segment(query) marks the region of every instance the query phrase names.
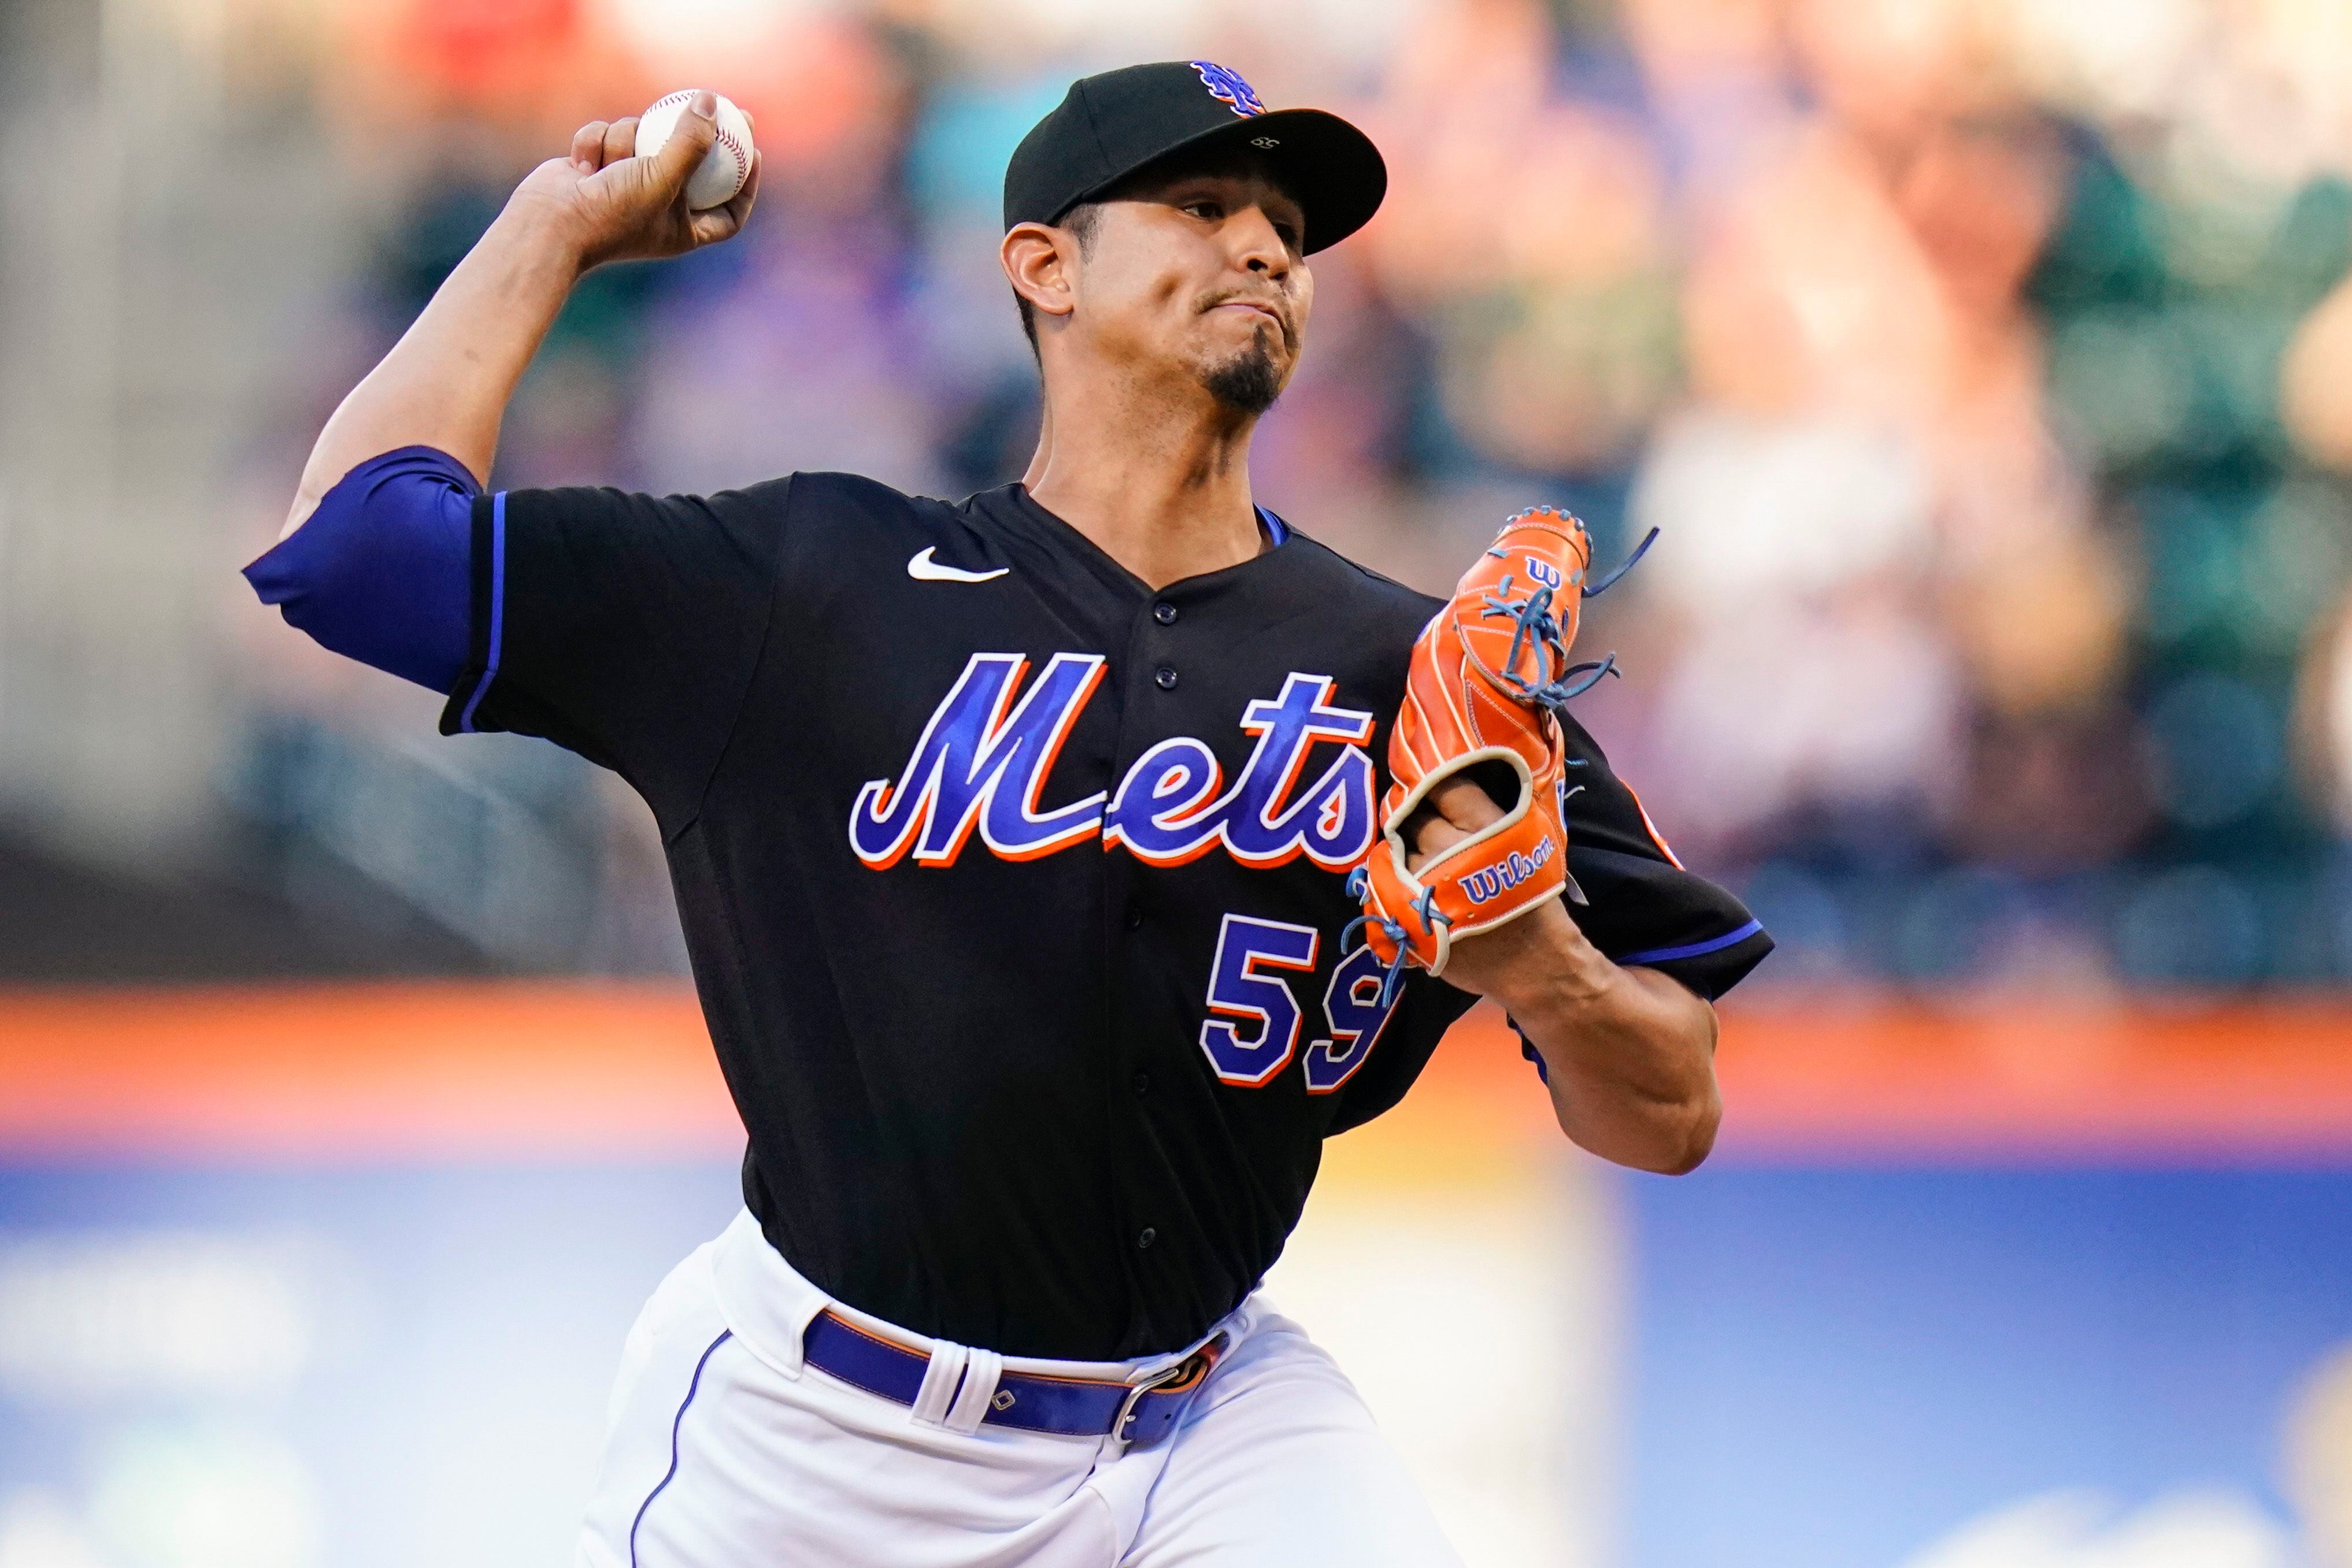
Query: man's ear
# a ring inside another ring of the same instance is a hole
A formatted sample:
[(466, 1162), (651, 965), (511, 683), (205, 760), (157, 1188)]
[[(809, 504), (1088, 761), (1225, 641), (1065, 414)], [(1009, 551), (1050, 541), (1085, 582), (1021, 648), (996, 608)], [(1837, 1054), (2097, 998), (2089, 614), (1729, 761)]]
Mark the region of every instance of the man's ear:
[(1012, 287), (1041, 316), (1066, 317), (1075, 308), (1074, 274), (1077, 247), (1074, 235), (1034, 221), (1018, 225), (1004, 236), (1000, 252), (1001, 263)]

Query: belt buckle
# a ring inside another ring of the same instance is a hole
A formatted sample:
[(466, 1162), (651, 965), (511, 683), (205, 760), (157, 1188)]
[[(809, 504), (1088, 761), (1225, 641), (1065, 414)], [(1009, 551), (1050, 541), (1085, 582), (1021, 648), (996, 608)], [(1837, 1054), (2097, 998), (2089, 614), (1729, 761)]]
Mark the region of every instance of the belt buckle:
[(1202, 1382), (1220, 1358), (1224, 1347), (1225, 1336), (1221, 1333), (1182, 1359), (1130, 1386), (1119, 1407), (1110, 1435), (1121, 1453), (1130, 1445), (1128, 1430), (1135, 1419), (1143, 1397), (1151, 1393), (1183, 1382), (1189, 1377)]

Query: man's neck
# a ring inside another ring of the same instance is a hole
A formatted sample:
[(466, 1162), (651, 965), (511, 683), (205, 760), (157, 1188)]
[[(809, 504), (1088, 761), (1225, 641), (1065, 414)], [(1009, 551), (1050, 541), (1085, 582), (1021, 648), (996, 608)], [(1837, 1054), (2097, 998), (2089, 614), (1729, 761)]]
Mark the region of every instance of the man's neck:
[(1250, 488), (1246, 456), (1255, 419), (1220, 408), (1204, 394), (1173, 402), (1088, 391), (1048, 397), (1038, 446), (1022, 483), (1033, 499), (1065, 520), (1152, 589), (1237, 564), (1265, 549)]

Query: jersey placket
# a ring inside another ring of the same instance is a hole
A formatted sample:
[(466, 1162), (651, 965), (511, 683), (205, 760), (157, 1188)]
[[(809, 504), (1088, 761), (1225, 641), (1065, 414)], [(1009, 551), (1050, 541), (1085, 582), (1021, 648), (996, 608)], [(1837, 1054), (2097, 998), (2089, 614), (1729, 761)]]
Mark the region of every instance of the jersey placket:
[[(1171, 1176), (1154, 1115), (1182, 1094), (1181, 1060), (1167, 1048), (1185, 1037), (1192, 1020), (1151, 1016), (1152, 985), (1138, 984), (1139, 971), (1162, 960), (1177, 912), (1155, 885), (1150, 866), (1115, 845), (1105, 853), (1105, 895), (1110, 921), (1106, 977), (1107, 1100), (1111, 1126), (1125, 1129), (1119, 1170), (1120, 1250), (1139, 1314), (1129, 1329), (1136, 1343), (1157, 1344), (1177, 1326), (1156, 1322), (1150, 1303), (1171, 1300), (1170, 1281), (1182, 1279), (1195, 1291), (1219, 1270), (1199, 1243), (1189, 1204)], [(1197, 643), (1180, 630), (1197, 597), (1179, 587), (1153, 595), (1131, 618), (1125, 655), (1113, 671), (1119, 696), (1113, 778), (1123, 779), (1143, 753), (1170, 736), (1192, 733), (1199, 726), (1183, 698), (1185, 648)]]

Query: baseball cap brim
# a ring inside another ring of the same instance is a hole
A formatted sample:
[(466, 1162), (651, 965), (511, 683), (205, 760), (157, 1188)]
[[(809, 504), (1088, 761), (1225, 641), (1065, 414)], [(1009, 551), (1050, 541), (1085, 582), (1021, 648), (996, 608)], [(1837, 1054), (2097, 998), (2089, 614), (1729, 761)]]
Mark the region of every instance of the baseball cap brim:
[(1130, 181), (1169, 166), (1234, 148), (1249, 150), (1266, 159), (1286, 193), (1298, 202), (1306, 221), (1301, 252), (1311, 254), (1340, 242), (1368, 223), (1380, 207), (1387, 187), (1386, 163), (1370, 139), (1346, 120), (1324, 110), (1302, 108), (1274, 110), (1241, 118), (1184, 140), (1078, 194), (1068, 205), (1101, 199)]

